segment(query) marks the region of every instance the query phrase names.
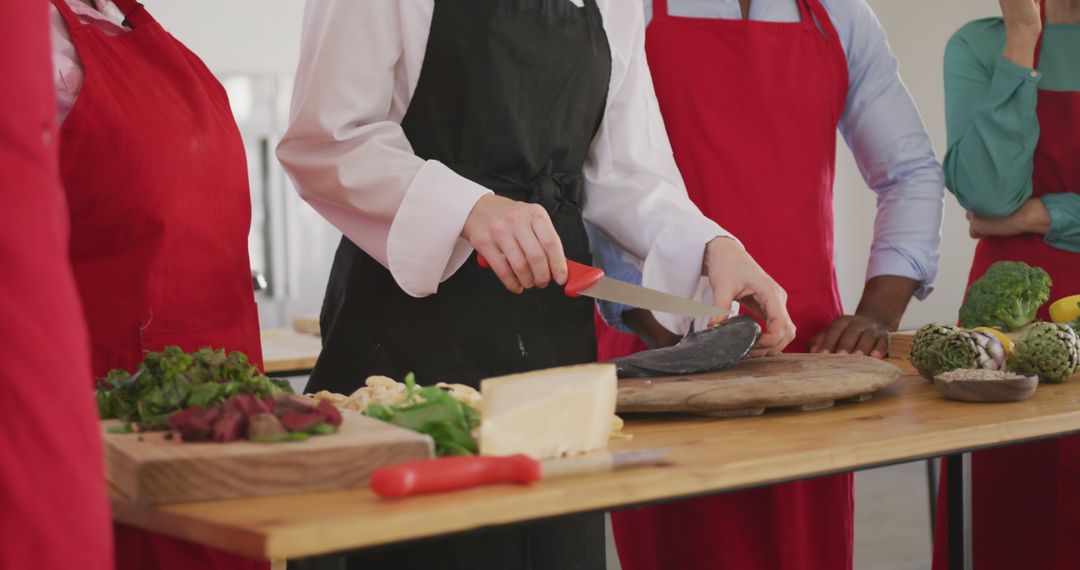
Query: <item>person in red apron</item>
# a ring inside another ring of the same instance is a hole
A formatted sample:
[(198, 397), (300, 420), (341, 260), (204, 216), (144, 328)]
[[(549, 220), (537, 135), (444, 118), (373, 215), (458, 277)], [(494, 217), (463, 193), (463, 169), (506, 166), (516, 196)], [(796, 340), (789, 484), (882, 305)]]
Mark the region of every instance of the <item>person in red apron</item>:
[(5, 273), (0, 284), (0, 375), (5, 392), (0, 401), (0, 519), (0, 569), (79, 568), (90, 570), (113, 569), (112, 539), (100, 441), (90, 384), (90, 354), (76, 290), (68, 260), (68, 222), (58, 178), (54, 121), (55, 105), (49, 78), (50, 68), (46, 2), (12, 2), (0, 24), (0, 72), (6, 84), (0, 92), (0, 170), (3, 174), (0, 207), (5, 219), (0, 224), (0, 265)]
[[(901, 83), (879, 24), (865, 3), (799, 0), (788, 3), (741, 2), (743, 20), (725, 18), (719, 5), (716, 18), (684, 15), (695, 8), (670, 0), (654, 0), (645, 44), (657, 94), (677, 161), (692, 199), (709, 217), (734, 230), (758, 262), (789, 292), (789, 309), (799, 332), (788, 351), (845, 352), (884, 357), (889, 329), (894, 331), (911, 296), (934, 279), (944, 180), (915, 107)], [(853, 551), (853, 503), (850, 473), (661, 506), (616, 512), (611, 516), (624, 569), (834, 569), (851, 568)], [(833, 185), (838, 125), (842, 127), (869, 184), (880, 195), (874, 252), (889, 250), (900, 258), (917, 257), (919, 262), (882, 269), (885, 259), (871, 257), (869, 281), (857, 314), (844, 318), (833, 267)], [(643, 348), (641, 341), (599, 326), (601, 361)], [(630, 323), (631, 317), (649, 319), (647, 311), (626, 311), (622, 317), (650, 345), (670, 344), (675, 338), (660, 327)], [(902, 226), (908, 234), (887, 233)], [(845, 40), (836, 25), (844, 24)]]
[[(202, 62), (166, 31), (135, 0), (115, 0), (130, 30), (113, 36), (83, 22), (66, 0), (51, 0), (66, 26), (82, 68), (82, 82), (76, 101), (60, 127), (60, 169), (71, 217), (71, 261), (89, 327), (94, 377), (102, 377), (113, 367), (134, 371), (146, 351), (158, 351), (171, 344), (191, 352), (205, 346), (243, 352), (261, 367), (259, 325), (250, 277), (247, 238), (250, 222), (250, 204), (245, 153), (225, 92)], [(268, 565), (119, 524), (115, 526), (118, 568), (256, 568)]]
[[(995, 261), (1021, 261), (1047, 270), (1053, 281), (1051, 300), (1080, 293), (1080, 159), (1080, 6), (1080, 2), (1049, 0), (1040, 9), (1039, 0), (1002, 0), (1004, 18), (977, 20), (957, 32), (946, 51), (946, 84), (950, 147), (946, 165), (949, 187), (969, 213), (971, 235), (979, 239), (968, 282), (978, 280)], [(971, 454), (972, 559), (978, 570), (1017, 569), (1064, 570), (1080, 567), (1080, 439), (1074, 436)], [(948, 561), (946, 475), (943, 468), (935, 541), (934, 569), (946, 569)], [(1031, 179), (1007, 188), (1013, 172), (1031, 172)], [(1049, 320), (1047, 305), (1039, 310), (1038, 319)], [(993, 172), (993, 178), (976, 179), (980, 172)], [(994, 106), (982, 103), (992, 98)]]

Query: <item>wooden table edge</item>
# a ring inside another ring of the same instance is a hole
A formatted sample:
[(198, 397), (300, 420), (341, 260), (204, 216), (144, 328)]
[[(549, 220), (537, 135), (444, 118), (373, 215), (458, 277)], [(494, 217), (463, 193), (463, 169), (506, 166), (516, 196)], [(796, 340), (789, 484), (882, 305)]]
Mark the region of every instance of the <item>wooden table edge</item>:
[[(836, 474), (991, 448), (1015, 445), (1077, 433), (1080, 429), (1056, 430), (1049, 426), (1060, 425), (1062, 415), (1010, 422), (1007, 435), (997, 430), (986, 430), (984, 437), (968, 440), (966, 445), (940, 446), (921, 444), (919, 440), (936, 439), (949, 435), (949, 431), (918, 435), (901, 439), (912, 452), (901, 455), (890, 454), (867, 449), (857, 449), (860, 461), (838, 462), (827, 469), (803, 470), (792, 468), (787, 475), (762, 479), (743, 477), (724, 483), (725, 476), (713, 476), (710, 482), (691, 486), (684, 483), (675, 490), (656, 490), (642, 494), (627, 502), (604, 500), (581, 503), (581, 508), (569, 509), (561, 508), (541, 509), (522, 517), (502, 514), (479, 517), (461, 517), (455, 523), (428, 530), (384, 528), (379, 532), (359, 536), (351, 531), (335, 528), (333, 520), (301, 526), (275, 528), (271, 525), (260, 530), (206, 521), (183, 513), (140, 506), (124, 502), (118, 495), (114, 496), (114, 517), (119, 521), (238, 554), (265, 559), (301, 558), (441, 536), (491, 527), (553, 518), (571, 514), (611, 510), (663, 503)], [(196, 532), (182, 532), (183, 522), (199, 520)], [(788, 463), (798, 466), (800, 455), (787, 456)], [(1080, 410), (1067, 416), (1075, 416), (1080, 427)], [(313, 536), (320, 536), (315, 545), (309, 539)], [(463, 499), (466, 494), (485, 490), (462, 491)], [(700, 474), (695, 479), (703, 480), (708, 476)], [(806, 452), (807, 457), (821, 452)], [(957, 427), (956, 432), (971, 431)], [(293, 495), (301, 501), (305, 495)], [(596, 475), (589, 478), (598, 479), (605, 476)], [(653, 467), (658, 471), (671, 468)], [(145, 516), (153, 510), (154, 517)], [(874, 448), (868, 444), (861, 447)]]
[[(784, 454), (783, 464), (766, 457), (744, 460), (726, 471), (713, 464), (689, 464), (639, 469), (646, 475), (633, 479), (633, 497), (616, 500), (610, 492), (596, 499), (595, 490), (605, 487), (605, 474), (539, 484), (533, 488), (493, 487), (457, 492), (454, 499), (461, 501), (461, 516), (424, 528), (416, 528), (416, 518), (389, 516), (371, 529), (366, 524), (362, 535), (348, 516), (340, 514), (311, 524), (308, 520), (297, 526), (276, 525), (275, 520), (251, 521), (233, 525), (188, 513), (202, 505), (177, 505), (158, 508), (127, 504), (119, 497), (113, 497), (114, 517), (119, 521), (243, 555), (270, 559), (315, 557), (382, 545), (427, 539), (444, 535), (575, 514), (670, 502), (792, 481), (861, 470), (982, 449), (1011, 446), (1080, 433), (1080, 408), (1066, 408), (1046, 416), (1032, 416), (998, 423), (956, 426), (949, 429), (890, 437), (890, 449), (881, 450), (880, 442), (860, 442), (844, 447), (839, 460), (832, 460), (831, 447)], [(362, 503), (374, 499), (368, 490), (292, 495), (299, 505), (306, 501), (353, 501)], [(571, 508), (561, 501), (517, 500), (538, 492), (556, 498), (567, 495), (577, 500)], [(499, 512), (491, 512), (483, 499), (495, 499), (500, 505)], [(758, 479), (749, 473), (767, 469), (772, 476)], [(634, 418), (628, 420), (626, 432), (634, 433)], [(867, 417), (859, 420), (875, 421), (874, 412), (867, 409)], [(513, 507), (523, 507), (527, 514), (515, 514)], [(611, 448), (627, 447), (624, 443), (615, 442)], [(427, 497), (407, 500), (422, 503)], [(904, 391), (891, 397), (906, 397)], [(846, 404), (842, 406), (862, 406), (866, 404)], [(184, 523), (194, 523), (194, 530)]]

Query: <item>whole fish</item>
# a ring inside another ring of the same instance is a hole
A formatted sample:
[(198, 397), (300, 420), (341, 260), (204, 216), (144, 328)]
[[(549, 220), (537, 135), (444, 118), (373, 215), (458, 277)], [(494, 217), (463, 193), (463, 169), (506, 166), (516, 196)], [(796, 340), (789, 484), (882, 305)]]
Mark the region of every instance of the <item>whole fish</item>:
[(694, 332), (692, 328), (688, 335), (676, 345), (670, 347), (645, 351), (624, 357), (613, 359), (608, 362), (616, 365), (619, 378), (670, 376), (706, 373), (723, 369), (745, 357), (756, 342), (761, 333), (760, 325), (750, 316), (740, 315), (725, 321), (719, 325), (700, 332)]

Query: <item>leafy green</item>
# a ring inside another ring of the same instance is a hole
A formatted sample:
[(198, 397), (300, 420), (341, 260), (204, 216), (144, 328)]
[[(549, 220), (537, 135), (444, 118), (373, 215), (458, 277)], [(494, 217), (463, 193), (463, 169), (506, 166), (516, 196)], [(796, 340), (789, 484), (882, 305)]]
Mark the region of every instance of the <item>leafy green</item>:
[(337, 428), (333, 425), (328, 423), (321, 423), (316, 425), (311, 429), (311, 433), (315, 435), (331, 435), (337, 432)]
[(479, 453), (478, 445), (471, 432), (479, 425), (480, 415), (478, 411), (454, 398), (446, 391), (437, 387), (417, 387), (414, 375), (410, 373), (405, 377), (406, 399), (402, 404), (390, 406), (378, 404), (370, 405), (364, 413), (370, 417), (431, 436), (435, 442), (437, 456), (458, 455), (469, 455)]
[(185, 353), (179, 347), (171, 346), (160, 352), (148, 352), (134, 374), (121, 370), (113, 370), (99, 382), (95, 396), (99, 414), (102, 419), (116, 418), (135, 423), (143, 430), (168, 429), (167, 417), (172, 413), (193, 406), (206, 408), (222, 404), (229, 396), (239, 393), (251, 393), (265, 398), (279, 392), (293, 392), (286, 381), (273, 380), (261, 374), (243, 353), (204, 348), (194, 353)]
[(286, 433), (251, 437), (249, 441), (260, 443), (277, 443), (282, 442), (305, 441), (310, 438), (310, 434), (306, 432), (288, 432)]
[(1016, 261), (1001, 261), (993, 264), (982, 277), (969, 287), (959, 314), (960, 325), (966, 328), (991, 327), (1008, 332), (1024, 327), (1033, 321), (1039, 308), (1048, 301), (1052, 282), (1045, 270)]

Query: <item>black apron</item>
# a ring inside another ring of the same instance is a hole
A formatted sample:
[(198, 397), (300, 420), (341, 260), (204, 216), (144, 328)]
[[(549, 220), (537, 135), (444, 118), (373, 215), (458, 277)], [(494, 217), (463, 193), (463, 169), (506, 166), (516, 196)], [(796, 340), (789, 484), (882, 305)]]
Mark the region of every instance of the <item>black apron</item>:
[[(541, 204), (548, 211), (568, 258), (589, 264), (591, 257), (581, 215), (584, 161), (604, 114), (611, 71), (611, 53), (596, 0), (586, 0), (583, 9), (566, 0), (436, 0), (430, 34), (418, 85), (401, 125), (417, 156), (442, 162), (461, 175), (510, 199)], [(449, 380), (476, 386), (484, 377), (596, 361), (592, 300), (568, 298), (557, 285), (516, 295), (508, 292), (492, 271), (479, 268), (473, 256), (430, 297), (415, 299), (399, 289), (388, 270), (344, 237), (336, 254), (321, 315), (323, 349), (306, 391), (328, 390), (349, 394), (376, 373), (400, 379), (412, 371), (422, 385)], [(352, 568), (410, 568), (468, 570), (604, 570), (603, 516), (596, 514), (570, 517), (367, 552), (349, 561)]]

